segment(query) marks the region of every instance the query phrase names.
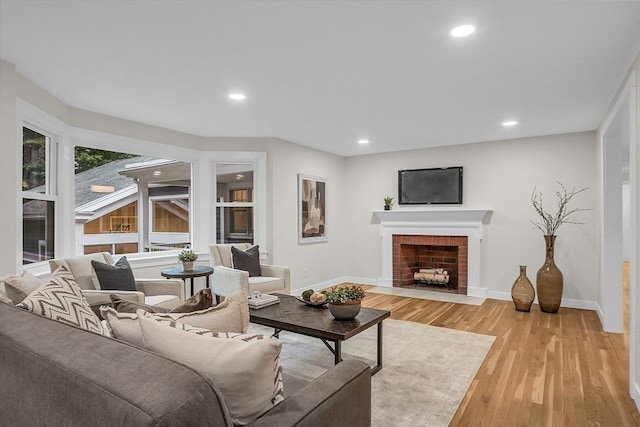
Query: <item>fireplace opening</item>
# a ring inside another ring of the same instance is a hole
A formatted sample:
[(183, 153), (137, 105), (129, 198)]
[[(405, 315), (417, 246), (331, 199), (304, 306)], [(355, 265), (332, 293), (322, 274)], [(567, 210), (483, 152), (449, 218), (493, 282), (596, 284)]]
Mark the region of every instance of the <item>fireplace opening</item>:
[(420, 289), (462, 294), (467, 295), (467, 236), (428, 236), (394, 235), (393, 240), (394, 247), (393, 254), (393, 287), (409, 287)]

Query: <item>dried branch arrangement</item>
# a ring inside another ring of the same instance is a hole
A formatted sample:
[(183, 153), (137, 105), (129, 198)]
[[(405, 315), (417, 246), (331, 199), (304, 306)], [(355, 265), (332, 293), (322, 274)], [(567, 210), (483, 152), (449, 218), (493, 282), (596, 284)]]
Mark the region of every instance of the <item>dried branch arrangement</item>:
[(569, 209), (568, 205), (572, 198), (578, 194), (589, 188), (584, 188), (577, 190), (574, 188), (569, 192), (561, 182), (556, 182), (561, 186), (561, 191), (556, 191), (556, 195), (558, 199), (557, 206), (557, 212), (553, 215), (545, 211), (543, 207), (543, 197), (542, 192), (536, 193), (536, 188), (534, 187), (531, 198), (532, 205), (543, 220), (540, 222), (530, 221), (534, 226), (540, 230), (546, 235), (555, 235), (559, 227), (563, 224), (584, 224), (581, 222), (570, 220), (570, 216), (578, 212), (590, 210), (591, 209), (583, 209), (579, 208)]

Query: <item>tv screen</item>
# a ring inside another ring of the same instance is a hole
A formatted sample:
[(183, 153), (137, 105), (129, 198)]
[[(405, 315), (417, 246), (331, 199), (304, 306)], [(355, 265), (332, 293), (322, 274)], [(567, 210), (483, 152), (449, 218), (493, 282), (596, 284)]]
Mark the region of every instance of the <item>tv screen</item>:
[(401, 170), (398, 173), (399, 199), (399, 205), (424, 204), (462, 204), (462, 188), (463, 167), (449, 167), (447, 168), (440, 168), (409, 170)]

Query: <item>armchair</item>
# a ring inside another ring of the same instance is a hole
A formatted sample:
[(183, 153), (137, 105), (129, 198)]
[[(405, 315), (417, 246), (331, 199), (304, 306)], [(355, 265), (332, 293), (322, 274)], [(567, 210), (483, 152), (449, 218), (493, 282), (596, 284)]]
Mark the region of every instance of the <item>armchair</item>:
[(246, 243), (240, 243), (236, 244), (213, 244), (209, 246), (211, 263), (214, 270), (212, 284), (212, 292), (218, 296), (225, 297), (242, 288), (247, 295), (253, 291), (259, 291), (263, 293), (279, 293), (290, 294), (290, 269), (287, 267), (264, 264), (261, 264), (261, 276), (254, 277), (250, 277), (247, 271), (232, 269), (231, 252), (232, 246), (242, 250), (246, 250), (253, 245)]
[(63, 264), (70, 270), (90, 305), (110, 304), (109, 294), (115, 294), (124, 299), (144, 304), (157, 306), (171, 309), (181, 304), (185, 299), (185, 291), (184, 282), (179, 279), (135, 279), (137, 291), (107, 290), (102, 290), (93, 271), (91, 260), (112, 264), (114, 260), (109, 252), (102, 252), (86, 255), (50, 260), (49, 264), (52, 272)]

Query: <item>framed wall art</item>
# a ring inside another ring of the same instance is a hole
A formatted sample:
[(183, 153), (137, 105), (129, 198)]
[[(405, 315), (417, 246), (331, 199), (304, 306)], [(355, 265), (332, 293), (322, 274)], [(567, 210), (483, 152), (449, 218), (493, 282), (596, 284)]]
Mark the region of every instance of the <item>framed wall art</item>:
[(326, 188), (327, 178), (301, 174), (298, 174), (298, 239), (299, 243), (306, 243), (323, 242), (327, 241), (326, 214)]

